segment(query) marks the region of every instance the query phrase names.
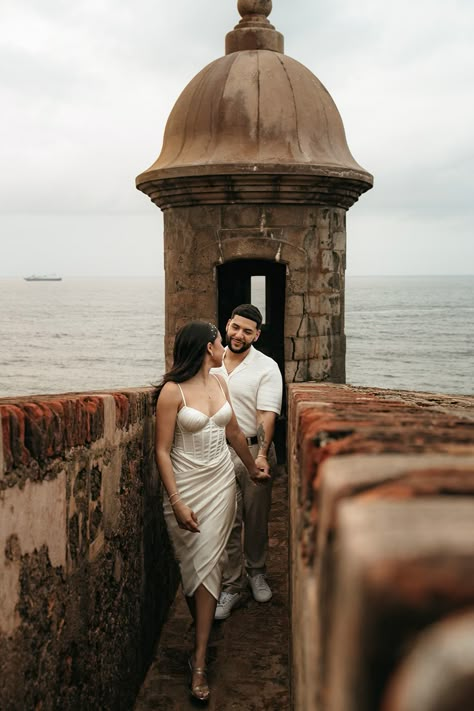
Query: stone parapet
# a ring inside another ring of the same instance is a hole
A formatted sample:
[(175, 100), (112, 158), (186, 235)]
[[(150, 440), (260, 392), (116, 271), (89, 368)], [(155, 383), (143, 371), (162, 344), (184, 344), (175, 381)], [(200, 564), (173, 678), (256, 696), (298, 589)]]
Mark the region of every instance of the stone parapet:
[[(455, 708), (470, 709), (474, 696), (474, 612), (458, 613), (432, 625), (418, 636), (416, 643), (410, 651), (391, 682), (385, 694), (381, 711), (441, 711)], [(445, 673), (449, 664), (449, 674)]]
[(34, 708), (49, 709), (130, 708), (148, 666), (157, 637), (175, 593), (178, 578), (161, 513), (161, 491), (158, 485), (153, 453), (154, 414), (151, 388), (107, 393), (71, 394), (1, 400), (0, 478), (0, 708), (13, 711)]
[[(405, 704), (413, 673), (407, 650), (417, 645), (420, 632), (467, 608), (474, 610), (474, 536), (474, 397), (349, 387), (341, 385), (305, 383), (288, 387), (288, 452), (290, 507), (290, 566), (292, 629), (293, 707), (301, 711), (378, 711), (385, 702), (384, 709), (398, 709), (399, 697), (405, 700), (400, 709), (438, 710), (438, 706)], [(463, 711), (463, 705), (449, 706), (450, 711)]]

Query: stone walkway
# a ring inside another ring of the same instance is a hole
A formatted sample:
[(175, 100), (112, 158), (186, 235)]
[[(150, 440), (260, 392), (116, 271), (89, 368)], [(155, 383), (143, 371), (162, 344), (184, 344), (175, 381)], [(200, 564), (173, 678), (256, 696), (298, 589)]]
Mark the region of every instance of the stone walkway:
[[(209, 680), (212, 696), (207, 708), (197, 704), (201, 708), (222, 711), (289, 711), (288, 622), (288, 500), (286, 471), (275, 476), (273, 492), (272, 522), (270, 529), (270, 556), (268, 570), (268, 578), (274, 593), (270, 604), (257, 604), (249, 594), (242, 606), (234, 611), (228, 620), (213, 625), (209, 650)], [(187, 658), (192, 647), (192, 631), (187, 607), (180, 590), (162, 633), (155, 657), (137, 699), (135, 711), (184, 711), (197, 708), (189, 697), (186, 672)]]

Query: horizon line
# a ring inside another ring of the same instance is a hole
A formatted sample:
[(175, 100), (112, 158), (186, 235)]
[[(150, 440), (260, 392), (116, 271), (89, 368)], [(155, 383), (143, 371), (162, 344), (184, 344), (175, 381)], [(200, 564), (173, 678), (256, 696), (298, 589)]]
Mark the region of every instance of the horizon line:
[[(362, 277), (366, 278), (373, 277), (442, 277), (463, 277), (474, 276), (474, 273), (399, 273), (351, 273), (346, 272), (345, 277)], [(160, 278), (164, 276), (164, 270), (156, 273), (114, 274), (64, 274), (54, 272), (63, 279), (94, 278), (110, 279), (117, 278)], [(24, 279), (29, 275), (19, 274), (0, 274), (0, 279)]]

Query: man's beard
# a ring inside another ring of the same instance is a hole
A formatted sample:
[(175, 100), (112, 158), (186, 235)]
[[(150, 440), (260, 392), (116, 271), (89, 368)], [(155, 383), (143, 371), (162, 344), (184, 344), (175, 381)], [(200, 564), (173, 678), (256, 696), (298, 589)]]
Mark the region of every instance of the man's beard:
[(232, 337), (228, 336), (227, 332), (226, 334), (226, 344), (229, 349), (230, 350), (234, 353), (239, 354), (246, 352), (251, 347), (252, 343), (248, 343), (244, 341), (241, 342), (241, 346), (238, 348), (233, 347), (232, 342), (231, 344)]

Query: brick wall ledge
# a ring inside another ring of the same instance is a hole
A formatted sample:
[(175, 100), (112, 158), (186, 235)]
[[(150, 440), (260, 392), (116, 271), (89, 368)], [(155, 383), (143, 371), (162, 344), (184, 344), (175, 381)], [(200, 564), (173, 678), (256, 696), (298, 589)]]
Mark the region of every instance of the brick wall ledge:
[[(409, 655), (409, 649), (428, 649), (423, 634), (440, 625), (453, 639), (443, 642), (445, 684), (459, 700), (449, 711), (464, 711), (474, 696), (474, 649), (458, 631), (459, 625), (448, 623), (451, 616), (474, 608), (474, 397), (365, 388), (325, 383), (303, 383), (288, 386), (288, 451), (290, 510), (290, 568), (292, 632), (292, 706), (300, 711), (431, 711), (435, 708), (419, 699), (434, 699), (428, 688), (430, 659), (424, 659), (425, 678), (411, 684), (421, 663), (416, 655)], [(439, 676), (439, 663), (434, 645), (432, 673)], [(464, 646), (462, 656), (454, 639)], [(461, 655), (465, 666), (458, 667)]]
[(152, 387), (109, 392), (14, 398), (0, 400), (1, 432), (0, 449), (0, 708), (13, 710), (40, 709), (131, 708), (150, 661), (157, 638), (177, 589), (178, 575), (166, 532), (154, 456), (154, 415)]
[[(34, 463), (41, 464), (52, 458), (64, 456), (69, 448), (88, 445), (102, 439), (112, 444), (117, 430), (127, 431), (142, 420), (146, 413), (150, 414), (153, 388), (140, 388), (108, 392), (72, 393), (53, 395), (26, 396), (0, 399), (1, 436), (0, 441), (0, 490), (7, 485), (9, 475)], [(41, 472), (36, 468), (36, 476), (41, 476)]]

